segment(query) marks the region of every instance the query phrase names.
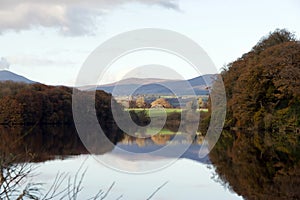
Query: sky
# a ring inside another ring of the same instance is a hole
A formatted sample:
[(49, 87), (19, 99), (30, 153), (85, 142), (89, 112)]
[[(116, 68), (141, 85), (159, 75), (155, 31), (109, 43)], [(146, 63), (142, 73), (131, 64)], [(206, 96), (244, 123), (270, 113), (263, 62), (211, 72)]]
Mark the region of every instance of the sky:
[[(277, 28), (284, 28), (296, 34), (298, 39), (300, 35), (300, 1), (295, 0), (237, 1), (167, 0), (92, 0), (88, 1), (72, 0), (53, 0), (49, 1), (29, 0), (25, 1), (11, 0), (0, 0), (0, 69), (5, 69), (39, 82), (52, 85), (74, 85), (76, 79), (83, 64), (89, 56), (99, 45), (116, 35), (129, 31), (145, 28), (155, 28), (171, 30), (184, 35), (200, 45), (214, 63), (216, 69), (208, 69), (202, 73), (213, 73), (220, 70), (225, 64), (230, 63), (250, 50), (261, 38)], [(164, 52), (146, 51), (141, 51), (126, 56), (116, 61), (111, 67), (104, 78), (103, 83), (113, 82), (122, 79), (125, 75), (130, 77), (130, 71), (138, 66), (161, 65), (167, 66), (175, 70), (186, 79), (192, 78), (199, 75), (188, 63), (173, 55), (169, 55)], [(171, 77), (163, 77), (157, 73), (158, 78), (173, 78)], [(138, 73), (139, 78), (144, 74)]]

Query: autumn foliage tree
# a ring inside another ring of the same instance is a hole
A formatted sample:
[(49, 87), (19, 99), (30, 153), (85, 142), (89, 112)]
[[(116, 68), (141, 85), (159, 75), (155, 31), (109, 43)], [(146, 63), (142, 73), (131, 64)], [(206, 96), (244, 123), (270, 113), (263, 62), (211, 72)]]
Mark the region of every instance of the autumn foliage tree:
[(233, 126), (244, 127), (254, 127), (260, 129), (271, 129), (276, 130), (282, 127), (295, 127), (300, 126), (300, 72), (300, 43), (296, 40), (294, 35), (284, 29), (282, 30), (276, 30), (268, 36), (263, 38), (255, 45), (251, 51), (245, 54), (240, 58), (229, 64), (222, 74), (226, 90), (228, 104), (227, 109), (227, 119), (226, 123), (227, 127)]
[(151, 107), (159, 107), (168, 108), (172, 108), (172, 106), (166, 99), (162, 98), (159, 98), (157, 99), (151, 103)]
[[(73, 124), (72, 101), (72, 88), (61, 86), (49, 86), (41, 84), (29, 84), (6, 82), (0, 82), (0, 124), (22, 124), (26, 125), (41, 124), (46, 124), (67, 125)], [(96, 91), (95, 96), (95, 106), (97, 115), (99, 122), (103, 124), (106, 127), (112, 126), (114, 123), (111, 111), (111, 102), (114, 102), (116, 109), (121, 110), (123, 109), (113, 100), (111, 95), (106, 93), (103, 91)], [(82, 91), (82, 96), (87, 95), (91, 92), (86, 92)]]

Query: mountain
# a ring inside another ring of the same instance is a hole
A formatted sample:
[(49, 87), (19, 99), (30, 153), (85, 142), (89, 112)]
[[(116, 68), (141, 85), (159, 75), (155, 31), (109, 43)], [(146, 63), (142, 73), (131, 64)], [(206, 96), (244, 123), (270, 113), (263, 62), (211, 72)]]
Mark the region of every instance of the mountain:
[[(191, 95), (194, 91), (196, 95), (204, 95), (208, 94), (207, 88), (211, 86), (215, 76), (214, 74), (208, 74), (191, 79), (186, 81), (184, 80), (179, 80), (157, 79), (147, 79), (131, 78), (123, 80), (113, 83), (105, 85), (99, 86), (98, 85), (97, 90), (103, 90), (109, 93), (113, 93), (114, 96), (130, 95), (132, 90), (134, 91), (133, 95), (144, 94), (148, 94), (171, 95), (175, 94), (186, 95)], [(191, 87), (187, 87), (189, 83)]]
[(30, 84), (35, 82), (24, 77), (11, 72), (9, 71), (3, 70), (1, 71), (0, 72), (0, 81), (8, 81), (21, 82)]
[[(97, 87), (97, 90), (103, 90), (106, 92), (111, 93), (115, 96), (131, 95), (131, 91), (134, 91), (133, 95), (144, 94), (169, 95), (179, 94), (179, 96), (186, 95), (190, 95), (194, 93), (197, 95), (204, 95), (208, 94), (207, 88), (211, 86), (215, 76), (214, 74), (208, 74), (191, 79), (186, 81), (184, 80), (157, 79), (155, 78), (131, 78), (122, 80), (114, 83), (103, 85)], [(3, 70), (0, 73), (0, 81), (8, 81), (21, 82), (30, 84), (35, 82), (24, 77), (9, 71)], [(91, 90), (96, 87), (90, 86), (85, 86), (80, 88), (83, 90)]]
[(121, 80), (117, 82), (103, 85), (103, 86), (107, 87), (108, 86), (123, 85), (134, 84), (140, 84), (138, 85), (144, 84), (148, 84), (164, 82), (169, 81), (177, 81), (175, 80), (164, 79), (150, 78), (129, 78), (127, 79)]

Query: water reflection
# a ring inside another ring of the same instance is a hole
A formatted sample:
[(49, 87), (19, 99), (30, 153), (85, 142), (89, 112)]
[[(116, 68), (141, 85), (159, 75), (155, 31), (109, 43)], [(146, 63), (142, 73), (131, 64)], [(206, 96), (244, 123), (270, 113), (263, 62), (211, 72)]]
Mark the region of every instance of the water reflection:
[[(84, 154), (88, 153), (77, 134), (76, 130), (74, 126), (16, 126), (12, 127), (6, 126), (0, 126), (0, 134), (1, 138), (0, 143), (0, 148), (1, 156), (10, 155), (10, 154), (17, 155), (25, 155), (23, 156), (18, 156), (21, 160), (19, 161), (44, 161), (50, 159), (57, 158), (58, 156), (63, 157), (71, 155), (75, 155)], [(86, 137), (90, 140), (95, 142), (95, 146), (94, 148), (96, 152), (103, 153), (108, 152), (112, 150), (114, 146), (109, 143), (101, 143), (101, 145), (93, 138), (95, 133), (87, 131)], [(111, 134), (107, 136), (114, 144), (122, 139), (123, 135)]]
[[(237, 200), (242, 198), (225, 188), (213, 179), (214, 173), (214, 169), (208, 165), (182, 158), (167, 168), (162, 169), (153, 173), (149, 173), (140, 175), (134, 175), (113, 170), (98, 163), (92, 156), (84, 155), (73, 157), (64, 160), (53, 160), (39, 165), (38, 172), (40, 175), (34, 179), (45, 183), (45, 187), (51, 186), (51, 181), (56, 174), (56, 170), (67, 172), (75, 176), (76, 170), (83, 161), (88, 168), (83, 183), (84, 187), (78, 199), (85, 199), (96, 193), (100, 188), (106, 191), (112, 182), (116, 183), (114, 187), (109, 194), (107, 199), (116, 199), (122, 194), (124, 199), (137, 200), (146, 199), (160, 186), (164, 183), (169, 182), (151, 199), (170, 199), (174, 200), (197, 199), (207, 199), (222, 200), (224, 199)], [(153, 164), (153, 159), (151, 162), (137, 161), (135, 163), (131, 162), (131, 166), (133, 169), (140, 166), (144, 163), (146, 165)], [(109, 157), (117, 162), (119, 160), (110, 153), (103, 155)], [(161, 162), (161, 160), (157, 160), (154, 162)]]
[(293, 133), (257, 132), (223, 132), (222, 136), (213, 150), (210, 154), (210, 158), (218, 174), (225, 183), (228, 183), (233, 190), (247, 199), (300, 199), (300, 192), (299, 188), (300, 182), (300, 135)]
[[(176, 133), (165, 129), (160, 133), (155, 135), (145, 133), (142, 138), (139, 136), (135, 137), (130, 134), (126, 134), (119, 132), (111, 132), (106, 135), (110, 142), (103, 142), (98, 136), (96, 132), (90, 129), (86, 128), (85, 140), (92, 144), (90, 150), (93, 152), (87, 151), (78, 135), (74, 126), (16, 126), (12, 127), (6, 126), (0, 126), (0, 134), (1, 138), (0, 143), (0, 151), (2, 156), (10, 154), (19, 155), (31, 155), (30, 160), (25, 160), (25, 156), (23, 161), (43, 161), (49, 159), (66, 156), (90, 153), (97, 154), (102, 154), (113, 151), (117, 154), (121, 152), (117, 149), (134, 153), (149, 153), (170, 145), (175, 149), (181, 146), (185, 146), (187, 147), (191, 144), (193, 144), (189, 150), (190, 151), (193, 147), (195, 152), (194, 155), (196, 158), (196, 150), (203, 141), (203, 136), (196, 136), (192, 134), (184, 133), (180, 133), (175, 137)], [(172, 157), (172, 154), (167, 154), (159, 156)], [(115, 146), (118, 148), (114, 150)]]
[[(122, 157), (126, 156), (124, 152), (128, 152), (137, 153), (131, 157), (131, 160), (137, 160), (141, 159), (148, 153), (152, 153), (152, 156), (166, 158), (175, 158), (176, 160), (178, 154), (176, 154), (177, 150), (178, 149), (186, 147), (186, 151), (179, 157), (182, 158), (186, 158), (200, 162), (205, 163), (210, 163), (208, 157), (201, 159), (197, 156), (203, 140), (203, 136), (199, 136), (192, 138), (190, 134), (181, 133), (180, 135), (175, 138), (175, 135), (170, 134), (166, 135), (159, 134), (150, 136), (145, 138), (138, 138), (127, 135), (124, 136), (124, 139), (119, 142), (116, 146), (116, 148), (111, 152)], [(162, 152), (156, 151), (165, 147), (168, 144), (168, 150)]]
[[(203, 136), (184, 133), (179, 133), (176, 138), (172, 131), (164, 130), (159, 134), (153, 135), (145, 133), (142, 138), (132, 136), (127, 134), (111, 133), (107, 136), (112, 143), (108, 144), (96, 141), (92, 134), (93, 130), (87, 130), (87, 138), (95, 143), (94, 147), (94, 151), (110, 160), (109, 162), (114, 162), (118, 161), (122, 165), (134, 165), (136, 169), (138, 161), (152, 163), (163, 162), (169, 159), (177, 159), (177, 154), (175, 153), (178, 148), (189, 146), (185, 152), (180, 156), (181, 160), (185, 158), (200, 163), (208, 164), (212, 162), (223, 182), (228, 184), (234, 191), (248, 199), (259, 199), (263, 198), (284, 199), (300, 199), (300, 193), (299, 187), (300, 183), (300, 134), (294, 133), (246, 132), (223, 132), (222, 136), (208, 158), (199, 159), (198, 153), (203, 140)], [(25, 155), (18, 157), (19, 161), (45, 161), (50, 159), (65, 158), (71, 155), (77, 155), (90, 153), (85, 148), (77, 134), (74, 127), (65, 126), (61, 127), (49, 126), (35, 126), (31, 127), (21, 126), (10, 127), (0, 126), (0, 132), (1, 136), (0, 145), (1, 158), (11, 154), (18, 155)], [(158, 151), (166, 146), (167, 144), (170, 148), (162, 154)], [(132, 153), (127, 155), (126, 151)]]
[[(197, 199), (201, 198), (214, 199), (241, 199), (239, 196), (226, 189), (212, 178), (215, 173), (210, 161), (207, 157), (203, 159), (199, 159), (198, 152), (202, 143), (203, 137), (184, 133), (180, 133), (176, 138), (172, 133), (165, 130), (160, 134), (139, 138), (124, 134), (110, 133), (109, 140), (117, 146), (103, 144), (93, 147), (100, 153), (97, 155), (81, 155), (88, 153), (82, 144), (78, 136), (74, 127), (64, 127), (42, 126), (26, 127), (22, 126), (10, 127), (0, 126), (1, 139), (0, 146), (1, 156), (8, 154), (15, 154), (32, 155), (32, 157), (21, 157), (21, 161), (39, 161), (33, 166), (39, 166), (34, 174), (39, 174), (30, 181), (45, 183), (45, 189), (50, 186), (58, 171), (69, 173), (74, 176), (81, 163), (85, 160), (85, 165), (88, 169), (83, 182), (85, 190), (81, 193), (79, 198), (87, 197), (97, 192), (99, 188), (106, 189), (114, 180), (117, 184), (108, 199), (115, 199), (123, 194), (125, 199), (145, 199), (163, 183), (168, 181), (168, 185), (153, 199)], [(168, 167), (159, 170), (154, 173), (143, 174), (139, 176), (114, 170), (106, 166), (99, 163), (95, 157), (105, 158), (122, 166), (126, 165), (132, 171), (138, 171), (139, 169), (152, 168), (157, 165), (162, 165), (172, 159), (176, 159), (177, 161)], [(181, 146), (186, 146), (187, 144), (190, 148), (177, 160), (177, 156), (174, 152)], [(155, 153), (149, 156), (149, 152), (155, 152), (167, 145), (171, 146), (169, 151), (165, 151), (164, 154)], [(93, 134), (88, 134), (88, 139), (93, 141)], [(134, 153), (129, 156), (123, 152), (130, 152)], [(180, 187), (180, 191), (174, 192)], [(91, 129), (86, 132), (91, 133)]]

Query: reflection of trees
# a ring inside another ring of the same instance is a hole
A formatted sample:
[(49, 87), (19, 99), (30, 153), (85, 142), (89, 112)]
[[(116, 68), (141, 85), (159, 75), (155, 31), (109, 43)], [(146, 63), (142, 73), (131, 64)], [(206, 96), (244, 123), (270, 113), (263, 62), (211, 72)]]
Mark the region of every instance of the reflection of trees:
[(210, 154), (210, 159), (215, 166), (217, 172), (223, 181), (228, 182), (234, 191), (248, 199), (300, 199), (300, 193), (299, 188), (300, 180), (300, 158), (299, 154), (300, 146), (300, 135), (286, 134), (280, 135), (276, 133), (271, 133), (267, 132), (261, 133), (255, 132), (249, 133), (231, 132), (223, 132), (222, 136), (215, 147)]
[(143, 138), (136, 138), (136, 140), (135, 140), (137, 145), (140, 147), (146, 146), (145, 145), (145, 139)]
[(152, 141), (156, 144), (159, 145), (164, 145), (169, 141), (171, 140), (171, 136), (169, 135), (164, 135), (156, 134), (158, 135), (151, 136)]
[(124, 138), (120, 141), (121, 144), (130, 145), (134, 145), (136, 144), (140, 147), (156, 145), (160, 146), (167, 145), (175, 145), (173, 146), (180, 144), (202, 144), (204, 137), (200, 135), (195, 136), (187, 133), (181, 133), (180, 135), (176, 135), (176, 133), (172, 134), (171, 133), (171, 132), (167, 134), (160, 134), (160, 133), (153, 135), (143, 135), (143, 137), (136, 136), (132, 136), (127, 134), (124, 134)]
[(50, 126), (40, 127), (28, 127), (22, 126), (10, 127), (6, 127), (0, 126), (1, 137), (0, 146), (0, 151), (9, 154), (20, 155), (24, 155), (27, 153), (34, 155), (34, 160), (42, 160), (47, 159), (55, 155), (71, 155), (78, 154), (86, 152), (86, 151), (76, 133), (75, 129), (64, 127), (54, 127)]
[(299, 135), (297, 132), (300, 122), (300, 109), (299, 105), (300, 99), (299, 81), (300, 71), (299, 65), (300, 61), (300, 44), (292, 33), (285, 30), (277, 30), (263, 38), (254, 46), (250, 52), (246, 53), (235, 61), (227, 65), (221, 74), (225, 85), (227, 101), (227, 109), (225, 127), (229, 129), (233, 127), (242, 130), (268, 130), (268, 132), (260, 131), (261, 132), (254, 131), (250, 133), (231, 132), (223, 132), (222, 136), (213, 150), (210, 154), (210, 157), (222, 179), (229, 182), (234, 191), (249, 199), (300, 199), (300, 193), (299, 188), (300, 180), (299, 157), (300, 147)]
[[(44, 161), (60, 156), (78, 155), (79, 154), (88, 153), (77, 134), (75, 127), (71, 126), (35, 126), (31, 127), (23, 126), (18, 126), (10, 127), (0, 126), (0, 199), (76, 199), (76, 197), (82, 188), (81, 183), (85, 173), (81, 168), (76, 175), (72, 177), (65, 173), (58, 174), (54, 181), (52, 186), (48, 192), (44, 194), (45, 191), (40, 183), (27, 183), (28, 178), (32, 176), (34, 172), (31, 162), (36, 161)], [(93, 153), (104, 153), (112, 150), (114, 146), (112, 144), (117, 142), (122, 138), (120, 134), (111, 134), (107, 136), (110, 142), (98, 141), (94, 130), (87, 129), (87, 139), (94, 142), (92, 147)], [(96, 199), (104, 199), (105, 192), (97, 194)]]
[[(8, 127), (0, 126), (0, 134), (1, 138), (0, 143), (0, 152), (7, 155), (11, 154), (16, 155), (33, 155), (29, 160), (41, 161), (59, 155), (61, 156), (66, 155), (76, 155), (84, 153), (88, 153), (86, 149), (82, 143), (78, 135), (74, 126), (37, 126), (33, 127), (21, 126)], [(86, 129), (86, 136), (88, 140), (93, 141), (94, 148), (100, 153), (111, 151), (114, 147), (109, 143), (101, 143), (95, 139), (97, 135), (95, 131)], [(106, 137), (114, 144), (122, 138), (122, 134), (118, 133), (112, 133)], [(26, 157), (19, 156), (19, 161), (26, 161)]]

